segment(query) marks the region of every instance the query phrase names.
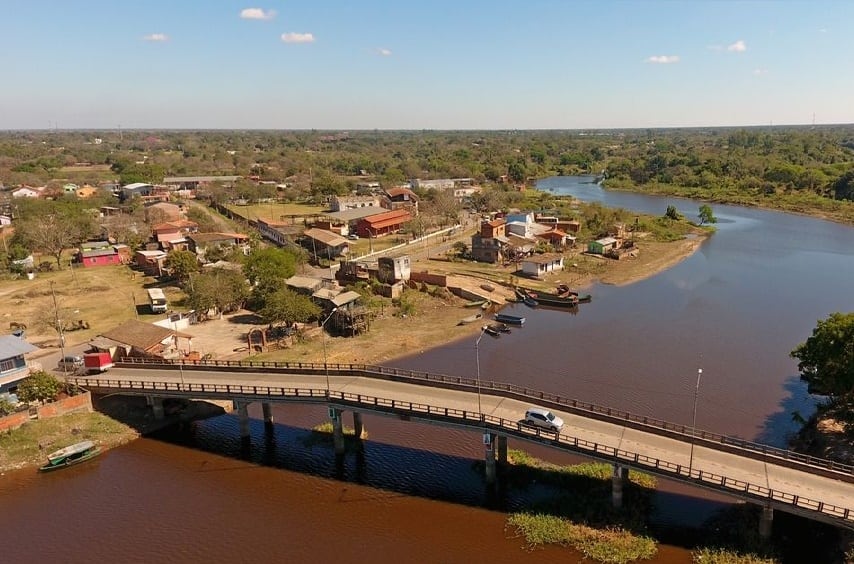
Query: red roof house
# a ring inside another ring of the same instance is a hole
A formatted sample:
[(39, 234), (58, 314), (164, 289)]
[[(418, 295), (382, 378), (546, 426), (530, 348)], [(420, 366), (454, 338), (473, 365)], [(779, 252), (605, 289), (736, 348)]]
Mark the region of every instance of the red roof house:
[(398, 232), (402, 229), (403, 224), (412, 220), (412, 215), (406, 210), (400, 209), (386, 212), (366, 217), (359, 220), (356, 227), (356, 231), (360, 237), (377, 237)]

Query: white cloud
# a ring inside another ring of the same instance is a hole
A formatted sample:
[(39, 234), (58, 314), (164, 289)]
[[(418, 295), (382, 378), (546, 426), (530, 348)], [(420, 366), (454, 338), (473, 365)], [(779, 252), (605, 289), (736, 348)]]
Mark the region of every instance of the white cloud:
[(651, 56), (644, 61), (648, 63), (663, 64), (671, 64), (680, 62), (680, 57), (675, 55), (661, 55), (659, 56)]
[(276, 10), (265, 10), (261, 8), (246, 8), (240, 11), (240, 16), (242, 19), (261, 20), (270, 20), (274, 18), (276, 14)]
[(823, 34), (828, 33), (828, 29), (826, 28), (822, 28), (818, 30), (818, 32)]
[(768, 74), (768, 69), (758, 68), (752, 71), (752, 74), (756, 76), (760, 76)]
[(727, 51), (732, 52), (745, 52), (747, 49), (746, 43), (742, 40), (739, 40), (732, 44), (727, 46)]
[(313, 43), (315, 39), (312, 33), (303, 33), (289, 32), (281, 35), (281, 40), (286, 43)]
[(147, 41), (156, 42), (164, 42), (169, 40), (168, 35), (161, 33), (153, 33), (143, 37), (143, 40)]
[(384, 48), (378, 48), (376, 51), (377, 54), (381, 56), (390, 56), (392, 55), (392, 51), (390, 49)]

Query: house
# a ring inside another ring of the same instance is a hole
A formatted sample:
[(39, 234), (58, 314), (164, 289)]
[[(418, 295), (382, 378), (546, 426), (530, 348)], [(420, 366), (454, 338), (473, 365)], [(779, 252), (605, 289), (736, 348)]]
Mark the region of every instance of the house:
[(10, 225), (12, 220), (11, 216), (3, 214), (0, 214), (0, 226)]
[(557, 249), (563, 248), (569, 246), (574, 246), (576, 238), (558, 229), (554, 229), (536, 234), (537, 238), (546, 241)]
[(455, 179), (437, 179), (429, 180), (413, 179), (410, 183), (415, 189), (430, 190), (440, 190), (453, 189), (455, 186)]
[(329, 259), (340, 256), (345, 255), (349, 253), (349, 241), (343, 237), (332, 232), (316, 228), (311, 228), (304, 232), (305, 239), (303, 244), (315, 257), (324, 256)]
[(369, 216), (358, 221), (356, 228), (357, 234), (361, 237), (378, 237), (398, 232), (402, 229), (403, 225), (413, 218), (409, 211), (401, 209), (399, 210), (392, 210), (387, 212)]
[(38, 187), (36, 188), (24, 186), (11, 192), (11, 196), (14, 198), (39, 198), (43, 193), (46, 187)]
[(121, 264), (124, 262), (122, 256), (116, 248), (107, 241), (100, 241), (96, 242), (88, 242), (82, 243), (76, 255), (76, 262), (80, 263), (83, 267), (89, 267), (113, 265)]
[(606, 252), (617, 248), (618, 240), (612, 237), (605, 237), (588, 243), (588, 253), (604, 255)]
[(333, 212), (344, 211), (350, 209), (355, 209), (367, 207), (380, 207), (380, 200), (377, 196), (366, 195), (364, 196), (333, 196), (331, 203), (331, 208)]
[(89, 185), (85, 185), (75, 190), (76, 197), (83, 199), (87, 199), (93, 196), (99, 192), (99, 188)]
[(183, 217), (183, 212), (180, 206), (166, 202), (157, 202), (145, 208), (145, 212), (146, 220), (150, 221), (155, 220), (159, 222), (168, 222), (181, 220)]
[(238, 180), (243, 176), (186, 176), (184, 177), (165, 177), (162, 183), (170, 187), (185, 190), (196, 190), (200, 185), (204, 185), (216, 182), (228, 187), (232, 186)]
[(186, 350), (188, 354), (191, 348), (193, 336), (160, 326), (135, 320), (130, 320), (105, 332), (91, 340), (89, 344), (92, 349), (103, 352), (109, 352), (114, 360), (129, 357), (143, 357), (168, 359), (182, 357), (182, 352), (179, 347), (180, 339), (186, 339)]
[(506, 223), (503, 217), (489, 221), (485, 221), (481, 223), (480, 232), (472, 236), (471, 252), (473, 259), (480, 262), (495, 263), (501, 262), (505, 255), (504, 251), (509, 242), (506, 236)]
[(197, 232), (198, 226), (194, 221), (180, 219), (175, 221), (160, 223), (151, 228), (153, 237), (163, 250), (176, 250), (185, 249), (189, 246), (186, 237), (188, 234)]
[(237, 246), (243, 248), (246, 252), (249, 238), (248, 235), (236, 233), (194, 233), (187, 236), (189, 243), (189, 250), (195, 253), (201, 258), (203, 258), (207, 250), (214, 247), (225, 247), (229, 248)]
[(153, 189), (152, 184), (138, 182), (126, 185), (121, 188), (121, 197), (123, 200), (138, 197), (150, 195)]
[(323, 286), (324, 282), (321, 278), (310, 277), (306, 276), (295, 275), (285, 280), (285, 285), (296, 292), (305, 295), (311, 295)]
[(13, 393), (17, 390), (18, 383), (29, 375), (30, 369), (24, 357), (26, 353), (37, 350), (37, 348), (26, 341), (23, 338), (12, 335), (0, 336), (0, 395), (4, 394)]
[(419, 200), (416, 194), (408, 188), (404, 187), (394, 187), (389, 189), (385, 192), (386, 198), (384, 202), (384, 207), (393, 210), (404, 209), (408, 211), (414, 216), (418, 215)]
[(568, 233), (577, 233), (581, 230), (581, 225), (579, 221), (573, 220), (566, 221), (562, 220), (557, 220), (559, 221), (555, 224), (555, 228), (562, 230)]
[(521, 267), (523, 274), (532, 277), (540, 277), (547, 273), (561, 271), (563, 270), (564, 260), (562, 254), (552, 253), (536, 255), (525, 258), (520, 261)]
[(166, 252), (159, 250), (137, 250), (134, 255), (134, 264), (146, 274), (152, 276), (161, 276), (163, 271), (165, 261), (168, 256)]
[(279, 221), (272, 221), (257, 219), (257, 227), (260, 233), (264, 238), (274, 242), (281, 246), (292, 245), (295, 237), (301, 232), (301, 228), (293, 224)]
[(377, 261), (378, 263), (378, 278), (381, 282), (390, 284), (400, 281), (406, 281), (410, 279), (411, 271), (410, 259), (409, 256), (401, 256), (399, 257), (379, 257)]

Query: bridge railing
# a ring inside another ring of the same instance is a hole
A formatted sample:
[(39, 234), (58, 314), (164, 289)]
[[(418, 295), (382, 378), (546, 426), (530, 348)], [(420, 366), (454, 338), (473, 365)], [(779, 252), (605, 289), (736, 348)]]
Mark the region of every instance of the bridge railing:
[(774, 503), (791, 508), (821, 514), (848, 528), (854, 528), (854, 510), (725, 476), (688, 467), (684, 465), (572, 436), (525, 425), (522, 421), (506, 419), (470, 411), (427, 404), (317, 388), (308, 388), (197, 383), (157, 382), (94, 378), (76, 378), (69, 381), (82, 387), (126, 391), (161, 393), (178, 392), (185, 394), (223, 395), (229, 398), (250, 398), (256, 400), (283, 398), (295, 400), (320, 400), (344, 407), (353, 407), (462, 425), (492, 431), (500, 431), (506, 434), (559, 447), (615, 463), (621, 463), (662, 475), (687, 479), (697, 484), (728, 492), (761, 503)]
[(479, 388), (482, 392), (542, 404), (550, 404), (544, 406), (571, 412), (584, 416), (621, 424), (629, 424), (651, 430), (658, 430), (702, 442), (713, 443), (753, 453), (754, 458), (761, 459), (773, 457), (792, 463), (805, 465), (844, 475), (854, 480), (854, 465), (846, 464), (717, 433), (652, 417), (634, 414), (627, 411), (569, 398), (556, 394), (513, 384), (382, 366), (365, 364), (298, 362), (217, 360), (200, 360), (186, 361), (128, 357), (116, 364), (121, 367), (181, 367), (201, 370), (223, 368), (251, 371), (259, 369), (282, 373), (297, 374), (311, 373), (336, 375), (355, 376), (403, 381), (473, 391)]

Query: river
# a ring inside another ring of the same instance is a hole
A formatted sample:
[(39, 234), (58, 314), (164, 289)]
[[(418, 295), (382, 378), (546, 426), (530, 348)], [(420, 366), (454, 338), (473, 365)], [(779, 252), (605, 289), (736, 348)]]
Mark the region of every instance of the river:
[[(554, 558), (567, 561), (567, 550), (552, 548), (530, 553), (504, 530), (505, 513), (544, 493), (534, 488), (494, 501), (486, 492), (473, 462), (483, 457), (478, 434), (376, 417), (364, 417), (369, 437), (363, 457), (348, 456), (343, 466), (336, 466), (329, 448), (308, 443), (306, 430), (324, 419), (326, 410), (317, 406), (275, 406), (275, 436), (265, 436), (258, 406), (253, 406), (252, 449), (248, 457), (240, 452), (236, 418), (230, 415), (161, 433), (107, 453), (96, 462), (44, 477), (29, 470), (0, 476), (0, 527), (6, 540), (0, 561), (17, 563), (45, 561), (197, 562), (202, 561), (263, 562), (323, 559), (444, 562), (524, 562)], [(627, 287), (593, 286), (593, 303), (581, 305), (578, 315), (511, 305), (528, 317), (525, 327), (499, 339), (484, 338), (477, 349), (482, 378), (516, 383), (690, 425), (698, 368), (704, 369), (697, 394), (697, 427), (781, 446), (795, 429), (792, 412), (808, 416), (815, 408), (788, 352), (809, 336), (817, 321), (836, 311), (852, 311), (854, 229), (817, 219), (755, 209), (714, 205), (718, 230), (694, 255), (668, 271)], [(605, 190), (581, 177), (557, 177), (540, 181), (538, 189), (646, 213), (661, 214), (672, 204), (687, 217), (697, 217), (698, 202)], [(671, 524), (695, 524), (731, 501), (662, 480), (656, 498), (655, 522), (665, 528)], [(477, 360), (473, 338), (395, 361), (394, 366), (469, 376), (475, 375)], [(663, 544), (655, 563), (690, 562), (687, 550)], [(573, 461), (570, 457), (511, 441), (511, 445), (556, 462)], [(570, 552), (569, 561), (581, 560)]]

